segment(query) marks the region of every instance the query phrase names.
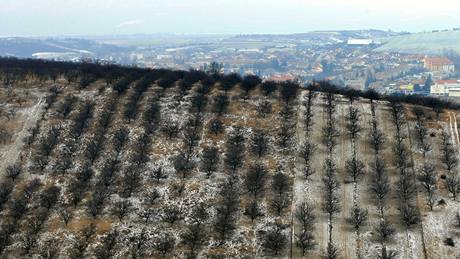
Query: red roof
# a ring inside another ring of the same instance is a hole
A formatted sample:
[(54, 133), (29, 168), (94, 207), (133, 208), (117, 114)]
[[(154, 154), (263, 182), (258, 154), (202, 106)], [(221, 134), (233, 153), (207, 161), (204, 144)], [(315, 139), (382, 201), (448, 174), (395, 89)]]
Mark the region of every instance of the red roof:
[(457, 80), (437, 80), (436, 83), (437, 84), (441, 85), (448, 84), (455, 84), (460, 82)]
[(432, 58), (425, 58), (425, 62), (433, 66), (454, 65), (452, 64), (454, 64), (450, 59), (442, 57), (436, 57)]
[(267, 79), (269, 80), (277, 82), (292, 81), (296, 79), (295, 76), (291, 75), (274, 75)]

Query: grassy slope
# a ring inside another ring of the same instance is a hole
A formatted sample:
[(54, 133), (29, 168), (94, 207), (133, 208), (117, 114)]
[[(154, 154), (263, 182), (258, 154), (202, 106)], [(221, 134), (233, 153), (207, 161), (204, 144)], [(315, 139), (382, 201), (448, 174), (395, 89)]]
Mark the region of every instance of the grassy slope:
[(384, 45), (376, 49), (378, 51), (396, 51), (408, 53), (421, 54), (441, 54), (445, 50), (450, 49), (460, 51), (460, 31), (447, 31), (445, 32), (435, 32), (421, 33), (409, 35), (400, 36), (381, 39)]

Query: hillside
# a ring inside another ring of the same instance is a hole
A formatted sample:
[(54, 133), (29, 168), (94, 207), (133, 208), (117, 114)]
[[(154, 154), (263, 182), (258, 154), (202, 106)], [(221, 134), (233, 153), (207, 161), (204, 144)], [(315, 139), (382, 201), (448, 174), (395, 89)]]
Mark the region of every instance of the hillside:
[(61, 57), (73, 57), (77, 58), (84, 57), (94, 57), (111, 53), (122, 52), (124, 48), (113, 45), (105, 44), (90, 40), (74, 38), (36, 38), (14, 37), (0, 37), (0, 56), (11, 56), (21, 58), (32, 58), (33, 56), (39, 58), (47, 58), (54, 57), (52, 55), (57, 58)]
[(458, 44), (460, 41), (460, 31), (444, 31), (440, 32), (433, 32), (421, 33), (385, 38), (382, 39), (383, 46), (376, 49), (376, 51), (388, 51), (415, 54), (425, 54), (438, 55), (442, 54), (447, 50), (452, 50), (460, 52), (460, 45)]
[(305, 89), (292, 82), (282, 83), (264, 82), (253, 76), (210, 74), (199, 71), (146, 70), (126, 67), (71, 63), (0, 59), (0, 68), (3, 85), (0, 89), (1, 110), (0, 125), (0, 255), (6, 258), (322, 258), (375, 258), (392, 254), (399, 258), (456, 258), (460, 256), (460, 202), (455, 198), (460, 192), (457, 164), (460, 141), (456, 119), (459, 114), (454, 105), (427, 98), (392, 98), (337, 88), (324, 81)]

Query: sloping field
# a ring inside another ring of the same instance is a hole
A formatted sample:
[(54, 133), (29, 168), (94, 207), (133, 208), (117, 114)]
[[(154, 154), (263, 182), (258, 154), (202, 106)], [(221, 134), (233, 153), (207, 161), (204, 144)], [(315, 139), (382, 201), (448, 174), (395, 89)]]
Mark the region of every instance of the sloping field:
[[(459, 258), (459, 223), (456, 219), (460, 204), (453, 196), (460, 188), (453, 189), (450, 180), (458, 179), (457, 167), (460, 141), (456, 121), (459, 112), (448, 110), (438, 114), (428, 108), (305, 90), (291, 91), (292, 85), (282, 84), (265, 93), (270, 86), (256, 81), (247, 89), (248, 79), (226, 88), (223, 82), (200, 80), (188, 86), (181, 80), (165, 84), (165, 75), (155, 76), (148, 74), (111, 83), (95, 80), (85, 86), (59, 77), (54, 84), (47, 80), (42, 87), (45, 97), (29, 97), (31, 102), (23, 107), (15, 132), (35, 132), (30, 138), (17, 134), (2, 146), (2, 152), (17, 152), (7, 156), (18, 160), (1, 166), (7, 170), (1, 172), (0, 253), (6, 258), (322, 258), (377, 258), (386, 254), (401, 258)], [(20, 96), (28, 86), (23, 85), (13, 90)], [(33, 118), (37, 130), (29, 130), (30, 125)], [(2, 96), (6, 103), (14, 103), (13, 99)], [(445, 162), (446, 151), (451, 162)]]
[(390, 51), (406, 53), (417, 54), (427, 54), (438, 55), (443, 54), (444, 51), (448, 50), (452, 50), (460, 52), (460, 31), (447, 31), (443, 32), (436, 32), (420, 33), (408, 35), (385, 38), (381, 40), (384, 45), (376, 49), (376, 51)]

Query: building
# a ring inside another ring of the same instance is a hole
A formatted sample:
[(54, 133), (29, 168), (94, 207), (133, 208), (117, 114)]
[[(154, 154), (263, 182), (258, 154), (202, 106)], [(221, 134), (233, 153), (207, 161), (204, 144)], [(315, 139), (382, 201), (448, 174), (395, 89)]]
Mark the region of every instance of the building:
[(272, 81), (278, 82), (295, 81), (296, 79), (296, 77), (290, 74), (285, 74), (281, 75), (274, 75), (268, 78), (267, 80)]
[(354, 46), (365, 46), (373, 44), (375, 42), (371, 39), (352, 39), (352, 38), (347, 41), (348, 46), (349, 45)]
[(448, 94), (447, 90), (444, 85), (439, 85), (435, 84), (430, 87), (430, 95), (433, 96), (447, 96)]
[(456, 97), (456, 98), (460, 97), (460, 87), (458, 88), (453, 88), (449, 89), (449, 93), (448, 96), (451, 97)]
[(460, 97), (460, 80), (438, 80), (431, 86), (430, 91), (430, 95), (435, 96), (443, 96), (456, 97)]
[(429, 70), (435, 72), (439, 72), (450, 73), (455, 71), (455, 67), (453, 62), (447, 58), (441, 57), (428, 57), (424, 59), (424, 67)]
[(346, 82), (346, 86), (353, 89), (358, 90), (365, 90), (365, 87), (366, 83), (364, 79), (355, 79), (351, 80), (347, 80)]

